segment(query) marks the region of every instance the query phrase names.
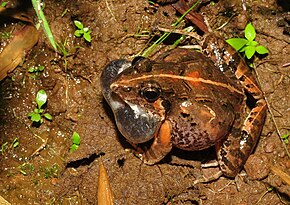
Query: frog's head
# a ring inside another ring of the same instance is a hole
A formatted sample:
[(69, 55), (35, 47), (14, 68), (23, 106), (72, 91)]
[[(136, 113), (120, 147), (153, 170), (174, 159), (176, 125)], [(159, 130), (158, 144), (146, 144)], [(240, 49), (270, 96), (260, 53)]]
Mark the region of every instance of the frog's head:
[[(113, 111), (118, 129), (126, 139), (133, 143), (141, 143), (146, 142), (153, 138), (158, 131), (165, 117), (164, 104), (161, 98), (162, 90), (158, 83), (153, 80), (154, 79), (143, 77), (150, 72), (150, 60), (141, 58), (133, 61), (131, 66), (127, 61), (120, 60), (111, 62), (104, 70), (101, 77), (103, 94), (107, 101)], [(117, 70), (123, 70), (118, 73)]]

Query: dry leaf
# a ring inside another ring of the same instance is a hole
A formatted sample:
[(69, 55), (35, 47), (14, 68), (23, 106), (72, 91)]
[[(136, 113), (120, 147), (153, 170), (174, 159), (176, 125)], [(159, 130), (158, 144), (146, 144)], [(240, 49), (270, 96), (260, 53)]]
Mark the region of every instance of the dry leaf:
[(12, 204), (7, 201), (1, 196), (0, 197), (0, 205), (10, 205)]
[(12, 72), (23, 60), (25, 56), (27, 51), (31, 49), (38, 41), (38, 32), (35, 27), (31, 24), (26, 24), (28, 25), (23, 26), (15, 35), (9, 44), (5, 47), (3, 51), (0, 55), (0, 81), (6, 77), (8, 72)]
[(98, 205), (113, 205), (113, 197), (109, 182), (107, 173), (102, 161), (100, 160), (99, 166), (99, 170), (98, 187)]

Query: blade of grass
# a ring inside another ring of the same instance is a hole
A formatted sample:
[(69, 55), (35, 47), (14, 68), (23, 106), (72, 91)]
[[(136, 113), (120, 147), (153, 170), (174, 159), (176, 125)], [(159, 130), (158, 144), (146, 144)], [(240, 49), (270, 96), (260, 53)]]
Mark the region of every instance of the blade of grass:
[(37, 15), (39, 21), (42, 25), (45, 32), (51, 44), (55, 51), (57, 51), (57, 47), (53, 36), (48, 23), (43, 12), (41, 8), (41, 4), (40, 0), (31, 0), (32, 2), (33, 7)]
[[(147, 49), (144, 52), (141, 56), (144, 57), (148, 57), (152, 51), (156, 49), (156, 47), (160, 45), (171, 33), (172, 32), (165, 32), (162, 36)], [(173, 30), (177, 28), (177, 27), (187, 14), (195, 8), (201, 1), (202, 0), (199, 0), (189, 8), (173, 25), (172, 24)]]

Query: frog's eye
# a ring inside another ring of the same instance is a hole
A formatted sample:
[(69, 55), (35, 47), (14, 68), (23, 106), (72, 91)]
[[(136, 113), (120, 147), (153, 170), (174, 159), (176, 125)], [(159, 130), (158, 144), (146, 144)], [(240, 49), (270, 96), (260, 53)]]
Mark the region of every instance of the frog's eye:
[(161, 93), (161, 92), (160, 88), (156, 87), (146, 87), (142, 89), (141, 94), (142, 97), (149, 102), (153, 102), (157, 100), (159, 97)]

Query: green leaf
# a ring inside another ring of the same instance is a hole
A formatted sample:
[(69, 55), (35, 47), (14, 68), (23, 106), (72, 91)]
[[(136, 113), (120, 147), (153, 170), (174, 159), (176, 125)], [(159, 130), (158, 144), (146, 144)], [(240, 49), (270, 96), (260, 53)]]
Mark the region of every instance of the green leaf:
[(250, 41), (245, 45), (250, 46), (254, 46), (258, 45), (258, 42), (254, 41)]
[(86, 34), (85, 32), (83, 36), (84, 38), (87, 42), (91, 42), (91, 37), (90, 32), (87, 32)]
[(18, 137), (17, 139), (16, 137), (13, 141), (12, 146), (13, 144), (13, 148), (14, 148), (18, 147), (19, 143)]
[(72, 144), (70, 148), (70, 151), (69, 152), (71, 153), (77, 150), (79, 146), (80, 145)]
[(89, 32), (89, 28), (88, 27), (84, 27), (86, 28), (83, 28), (84, 33), (85, 33)]
[(44, 70), (44, 66), (39, 66), (38, 69), (38, 71), (43, 71)]
[(28, 70), (28, 72), (32, 73), (35, 72), (35, 67), (30, 67)]
[(269, 53), (268, 49), (261, 45), (257, 46), (256, 49), (257, 53), (261, 54), (265, 54)]
[(36, 113), (33, 111), (29, 113), (28, 116), (29, 117), (30, 117), (34, 114)]
[(53, 117), (48, 113), (45, 113), (44, 116), (46, 119), (51, 120), (52, 120)]
[(248, 41), (247, 39), (239, 38), (232, 38), (225, 41), (232, 46), (236, 51), (238, 51), (249, 42)]
[(36, 98), (36, 102), (38, 106), (38, 108), (40, 108), (46, 103), (47, 99), (47, 95), (45, 91), (45, 90), (42, 89), (38, 91)]
[(80, 137), (78, 133), (76, 132), (74, 132), (72, 136), (72, 140), (73, 144), (80, 145)]
[(286, 145), (287, 144), (289, 143), (289, 139), (290, 133), (288, 133), (281, 136), (281, 137)]
[(77, 37), (81, 37), (83, 34), (84, 33), (83, 30), (76, 30), (74, 33), (75, 36)]
[(41, 121), (41, 115), (36, 113), (35, 113), (31, 116), (31, 120), (34, 122), (38, 122)]
[(244, 50), (248, 47), (246, 46), (242, 47), (239, 51), (241, 53), (246, 51)]
[(255, 46), (247, 46), (245, 49), (245, 53), (247, 58), (249, 59), (252, 58), (256, 50), (255, 51)]
[(5, 2), (2, 2), (0, 6), (2, 7), (6, 7), (6, 6), (8, 3), (8, 1), (3, 1)]
[(83, 29), (83, 25), (80, 21), (76, 20), (75, 19), (74, 23), (77, 28), (82, 30)]
[(249, 41), (253, 41), (254, 40), (256, 36), (256, 32), (255, 29), (251, 23), (247, 24), (247, 25), (245, 29), (245, 36)]

